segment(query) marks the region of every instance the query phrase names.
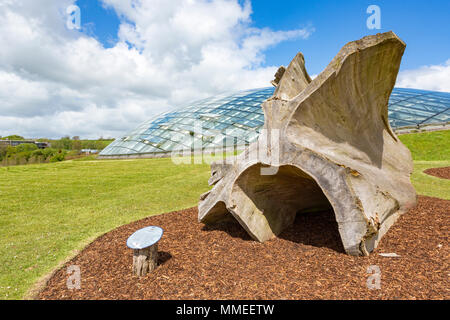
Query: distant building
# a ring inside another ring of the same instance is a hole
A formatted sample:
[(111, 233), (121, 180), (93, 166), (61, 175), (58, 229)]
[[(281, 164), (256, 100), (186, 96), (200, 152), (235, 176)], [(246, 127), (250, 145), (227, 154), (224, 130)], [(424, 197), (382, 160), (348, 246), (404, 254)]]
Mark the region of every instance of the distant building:
[(47, 142), (35, 142), (35, 143), (39, 149), (43, 149), (48, 148), (52, 145), (51, 144)]
[(90, 154), (95, 154), (99, 153), (99, 150), (95, 149), (81, 149), (82, 154), (83, 153)]
[(22, 144), (34, 144), (40, 149), (44, 149), (50, 147), (50, 143), (46, 142), (41, 142), (30, 140), (0, 140), (0, 146), (10, 146), (14, 147), (19, 145)]

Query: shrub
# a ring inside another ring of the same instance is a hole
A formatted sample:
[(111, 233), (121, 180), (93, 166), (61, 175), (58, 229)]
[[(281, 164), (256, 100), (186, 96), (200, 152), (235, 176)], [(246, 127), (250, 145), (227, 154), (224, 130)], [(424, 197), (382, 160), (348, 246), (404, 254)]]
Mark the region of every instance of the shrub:
[(17, 153), (28, 152), (33, 151), (38, 149), (37, 145), (33, 143), (24, 143), (26, 144), (21, 144), (14, 147), (16, 152)]
[(44, 161), (50, 159), (53, 155), (57, 153), (57, 151), (56, 150), (51, 148), (47, 148), (42, 150), (42, 154)]
[(6, 157), (7, 153), (7, 146), (1, 145), (0, 146), (0, 160), (4, 159)]
[(43, 150), (39, 149), (38, 149), (34, 151), (33, 150), (32, 155), (34, 157), (43, 156)]
[(65, 157), (65, 155), (66, 153), (60, 150), (60, 151), (52, 156), (49, 161), (51, 162), (55, 162), (64, 161)]
[(68, 137), (64, 137), (59, 140), (52, 141), (51, 143), (53, 148), (62, 149), (71, 150), (72, 148), (72, 140)]
[(20, 161), (18, 162), (22, 164), (27, 163), (32, 154), (32, 152), (28, 151), (24, 151), (16, 153), (15, 157)]

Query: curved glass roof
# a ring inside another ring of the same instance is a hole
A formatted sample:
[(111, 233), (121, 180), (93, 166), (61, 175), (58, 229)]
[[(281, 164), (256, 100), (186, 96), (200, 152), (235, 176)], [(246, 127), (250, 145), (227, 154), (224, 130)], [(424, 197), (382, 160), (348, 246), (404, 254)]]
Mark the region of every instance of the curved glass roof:
[[(223, 94), (191, 103), (184, 107), (178, 108), (159, 115), (143, 123), (132, 132), (114, 141), (99, 154), (103, 156), (109, 156), (154, 155), (170, 153), (174, 150), (191, 150), (220, 148), (228, 143), (226, 140), (231, 138), (234, 145), (247, 145), (256, 140), (264, 123), (264, 117), (261, 105), (264, 101), (273, 95), (274, 87), (243, 91), (232, 94)], [(389, 119), (392, 129), (438, 123), (445, 123), (450, 121), (450, 93), (426, 91), (413, 89), (394, 88), (389, 101)]]
[(413, 89), (394, 88), (389, 100), (388, 114), (391, 127), (395, 129), (398, 128), (410, 126), (415, 126), (419, 127), (424, 125), (436, 123), (445, 123), (450, 121), (450, 93), (419, 90)]

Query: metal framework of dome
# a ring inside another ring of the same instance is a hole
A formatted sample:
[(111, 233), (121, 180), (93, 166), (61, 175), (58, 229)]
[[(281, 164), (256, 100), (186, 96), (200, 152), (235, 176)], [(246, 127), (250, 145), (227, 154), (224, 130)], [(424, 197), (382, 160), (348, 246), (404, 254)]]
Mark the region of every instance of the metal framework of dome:
[[(264, 117), (261, 105), (264, 101), (273, 95), (274, 88), (269, 87), (238, 92), (233, 94), (223, 94), (191, 103), (187, 105), (159, 115), (143, 123), (132, 132), (116, 140), (100, 153), (101, 158), (160, 157), (169, 156), (173, 150), (216, 149), (231, 144), (227, 140), (232, 139), (232, 143), (241, 150), (257, 139), (264, 122)], [(414, 89), (394, 88), (389, 100), (389, 105), (388, 109), (390, 125), (394, 129), (408, 128), (412, 127), (416, 128), (436, 124), (445, 124), (450, 122), (450, 93), (418, 90)], [(201, 128), (194, 125), (200, 123)]]

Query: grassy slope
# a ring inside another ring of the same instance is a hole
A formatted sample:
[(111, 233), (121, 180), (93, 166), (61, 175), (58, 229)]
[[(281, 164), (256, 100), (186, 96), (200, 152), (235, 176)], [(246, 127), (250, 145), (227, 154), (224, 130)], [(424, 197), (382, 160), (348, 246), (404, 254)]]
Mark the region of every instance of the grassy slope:
[[(199, 195), (208, 189), (209, 166), (205, 165), (174, 165), (170, 159), (150, 159), (148, 160), (96, 161), (75, 161), (51, 164), (34, 165), (0, 168), (0, 255), (0, 299), (8, 299), (21, 298), (26, 291), (40, 276), (47, 273), (74, 250), (82, 247), (86, 241), (118, 226), (149, 215), (171, 211), (193, 206), (197, 203)], [(412, 179), (418, 193), (450, 199), (450, 187), (448, 181), (426, 175), (420, 172), (429, 167), (450, 166), (449, 143), (450, 131), (399, 136), (401, 140), (411, 149), (415, 162), (415, 170)], [(431, 159), (438, 162), (426, 162)]]
[(425, 174), (423, 171), (429, 168), (450, 166), (450, 130), (442, 131), (419, 133), (400, 135), (399, 138), (411, 151), (414, 161), (414, 171), (411, 180), (418, 194), (437, 197), (450, 200), (450, 180), (442, 179)]
[(419, 133), (400, 135), (399, 137), (402, 142), (411, 150), (412, 156), (414, 160), (429, 161), (450, 160), (450, 129), (445, 131), (440, 131)]
[(436, 197), (443, 199), (450, 200), (450, 180), (438, 178), (424, 173), (423, 171), (429, 168), (444, 167), (450, 166), (450, 159), (445, 161), (414, 161), (414, 171), (411, 177), (411, 180), (418, 194), (427, 196)]

